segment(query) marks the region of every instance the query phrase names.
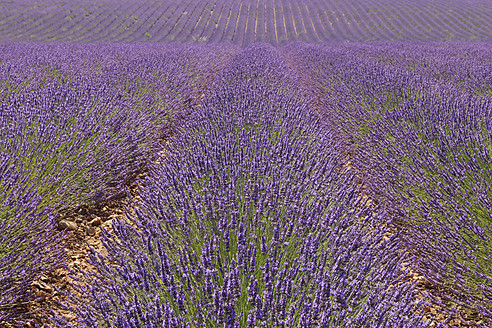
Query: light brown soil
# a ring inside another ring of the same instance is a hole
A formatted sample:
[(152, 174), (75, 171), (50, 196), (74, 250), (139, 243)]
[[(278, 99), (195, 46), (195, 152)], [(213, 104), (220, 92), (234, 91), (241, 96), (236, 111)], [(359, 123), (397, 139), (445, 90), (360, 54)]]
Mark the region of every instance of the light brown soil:
[[(129, 207), (129, 203), (126, 197), (123, 196), (118, 199), (112, 200), (93, 208), (84, 207), (64, 217), (64, 218), (77, 223), (78, 228), (68, 233), (63, 245), (65, 251), (66, 267), (62, 267), (44, 274), (39, 281), (34, 284), (37, 294), (42, 297), (41, 301), (30, 304), (29, 309), (30, 311), (38, 310), (26, 327), (47, 327), (51, 326), (48, 320), (52, 315), (50, 314), (51, 310), (68, 318), (71, 324), (77, 326), (75, 314), (63, 309), (57, 302), (65, 303), (68, 299), (61, 293), (65, 292), (75, 292), (71, 286), (74, 280), (70, 275), (68, 268), (77, 271), (92, 271), (95, 269), (86, 260), (89, 253), (89, 247), (94, 248), (98, 252), (107, 255), (107, 251), (103, 246), (100, 239), (101, 233), (101, 227), (110, 233), (113, 233), (112, 226), (112, 220), (116, 218), (125, 220), (125, 209)], [(136, 195), (137, 185), (134, 181), (129, 187), (132, 196)], [(145, 174), (140, 174), (137, 178), (141, 178)]]

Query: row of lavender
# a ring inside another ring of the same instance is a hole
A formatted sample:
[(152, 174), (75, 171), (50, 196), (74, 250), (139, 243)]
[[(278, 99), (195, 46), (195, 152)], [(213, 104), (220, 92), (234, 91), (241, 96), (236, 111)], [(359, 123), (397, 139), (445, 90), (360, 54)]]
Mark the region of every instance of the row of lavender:
[(111, 0), (99, 1), (85, 0), (74, 2), (44, 0), (38, 1), (23, 0), (19, 1), (0, 1), (0, 40), (24, 42), (75, 42), (79, 43), (108, 42), (182, 42), (208, 43), (225, 42), (246, 46), (255, 42), (268, 42), (276, 45), (294, 41), (313, 42), (342, 41), (415, 41), (419, 40), (434, 41), (483, 41), (492, 39), (492, 6), (489, 0), (428, 0), (410, 1), (372, 0), (368, 1), (348, 0), (344, 1), (328, 0), (251, 0), (151, 1), (117, 1)]
[[(399, 236), (386, 237), (389, 231), (383, 212), (364, 203), (356, 176), (344, 167), (344, 155), (339, 152), (340, 143), (318, 115), (311, 112), (294, 77), (276, 49), (259, 43), (238, 54), (224, 70), (204, 101), (166, 148), (164, 162), (152, 166), (133, 209), (129, 209), (126, 219), (113, 220), (114, 235), (102, 234), (108, 255), (93, 252), (90, 261), (98, 271), (84, 273), (68, 306), (77, 315), (80, 326), (90, 327), (417, 327), (429, 327), (423, 320), (422, 306), (401, 267), (406, 255), (399, 253)], [(61, 316), (54, 316), (58, 327), (70, 326)]]
[(34, 299), (31, 283), (43, 272), (59, 265), (64, 260), (60, 240), (63, 236), (54, 233), (55, 219), (81, 205), (90, 205), (104, 200), (118, 192), (129, 178), (136, 174), (160, 147), (158, 140), (169, 129), (169, 125), (197, 103), (204, 86), (236, 50), (232, 47), (221, 47), (218, 53), (215, 48), (185, 47), (97, 46), (58, 46), (54, 47), (28, 45), (24, 46), (5, 46), (0, 49), (0, 323), (21, 321), (30, 314), (23, 313), (28, 303)]
[(407, 251), (411, 253), (416, 270), (421, 273), (435, 286), (444, 290), (434, 295), (449, 309), (461, 307), (478, 312), (492, 323), (492, 53), (490, 44), (411, 44), (395, 46), (384, 44), (365, 44), (329, 46), (298, 44), (286, 48), (287, 55), (304, 77), (304, 86), (312, 96), (314, 106), (337, 128), (345, 143), (346, 150), (352, 155), (353, 166), (363, 174), (367, 192), (391, 213), (393, 222), (403, 233), (402, 238)]

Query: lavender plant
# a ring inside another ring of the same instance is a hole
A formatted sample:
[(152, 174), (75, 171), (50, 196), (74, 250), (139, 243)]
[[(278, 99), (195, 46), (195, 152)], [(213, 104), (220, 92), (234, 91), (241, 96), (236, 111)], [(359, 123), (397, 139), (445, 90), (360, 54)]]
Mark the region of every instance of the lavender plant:
[[(45, 76), (36, 77), (24, 72), (9, 74), (4, 79), (4, 84), (9, 91), (2, 96), (2, 151), (14, 154), (5, 165), (34, 170), (26, 186), (30, 185), (44, 195), (42, 202), (60, 207), (63, 198), (63, 206), (69, 208), (96, 198), (101, 199), (103, 193), (110, 195), (144, 164), (158, 147), (157, 138), (163, 135), (173, 121), (187, 113), (199, 97), (197, 84), (202, 84), (212, 77), (217, 66), (221, 61), (211, 53), (210, 58), (218, 63), (202, 71), (197, 64), (186, 60), (192, 56), (188, 49), (169, 51), (167, 58), (161, 61), (153, 52), (144, 59), (131, 59), (122, 64), (125, 69), (110, 63), (83, 76), (86, 68), (77, 67), (77, 61), (71, 60), (76, 71), (70, 75), (70, 68), (51, 64)], [(45, 62), (42, 58), (51, 54), (44, 49), (36, 58), (31, 58), (26, 65), (44, 66)], [(27, 74), (30, 83), (19, 89), (8, 89), (11, 80), (24, 79)], [(177, 75), (178, 71), (187, 66), (189, 70)], [(33, 49), (24, 46), (19, 52)], [(22, 155), (23, 149), (30, 149), (26, 155)], [(89, 56), (97, 56), (97, 51)]]
[[(401, 50), (385, 46), (355, 45), (350, 47), (360, 53), (353, 55), (342, 55), (345, 46), (331, 50), (326, 48), (300, 45), (292, 47), (287, 51), (310, 76), (304, 80), (310, 93), (318, 95), (316, 103), (327, 119), (338, 128), (345, 141), (347, 151), (353, 153), (353, 165), (367, 175), (365, 182), (371, 194), (393, 214), (393, 222), (405, 232), (403, 238), (407, 248), (414, 256), (413, 262), (429, 281), (445, 290), (438, 297), (450, 302), (445, 306), (450, 309), (458, 305), (491, 318), (490, 297), (492, 273), (490, 269), (491, 207), (490, 172), (491, 108), (490, 91), (491, 53), (486, 47), (457, 45), (468, 53), (480, 54), (479, 57), (464, 56), (447, 45), (401, 45)], [(326, 75), (321, 68), (327, 66), (337, 73)], [(429, 55), (429, 51), (437, 51), (435, 57)]]
[[(166, 157), (163, 166), (153, 166), (133, 210), (129, 210), (127, 220), (113, 220), (114, 237), (104, 232), (103, 239), (108, 256), (93, 252), (90, 262), (98, 270), (83, 275), (75, 287), (81, 296), (71, 295), (69, 308), (77, 314), (79, 323), (84, 326), (123, 327), (191, 327), (317, 326), (322, 327), (354, 326), (365, 327), (427, 327), (422, 318), (422, 303), (417, 302), (412, 283), (405, 281), (406, 273), (400, 266), (405, 257), (398, 252), (398, 236), (383, 238), (388, 229), (380, 211), (364, 203), (354, 175), (341, 167), (343, 163), (337, 142), (316, 115), (310, 112), (302, 95), (283, 91), (299, 89), (285, 64), (274, 50), (264, 45), (257, 45), (244, 51), (233, 60), (211, 92), (173, 142), (165, 147)], [(58, 326), (68, 325), (60, 315), (54, 315)], [(94, 303), (85, 302), (88, 296)]]
[[(215, 63), (203, 68), (189, 58), (199, 58), (198, 48), (191, 52), (187, 47), (171, 49), (163, 60), (155, 54), (167, 48), (159, 49), (138, 60), (129, 57), (122, 63), (130, 65), (119, 69), (108, 59), (121, 60), (122, 48), (102, 60), (104, 66), (87, 65), (86, 58), (101, 59), (97, 50), (89, 47), (87, 52), (78, 49), (84, 58), (81, 62), (70, 55), (61, 56), (60, 62), (54, 61), (52, 56), (61, 50), (66, 54), (66, 47), (61, 46), (54, 50), (41, 46), (15, 46), (2, 48), (4, 57), (0, 74), (0, 86), (2, 90), (0, 102), (0, 234), (0, 324), (11, 323), (24, 324), (30, 314), (26, 312), (35, 295), (31, 283), (43, 273), (63, 264), (63, 253), (60, 248), (63, 236), (54, 231), (55, 218), (82, 204), (94, 204), (110, 197), (136, 172), (149, 160), (150, 155), (160, 149), (158, 140), (175, 115), (181, 114), (182, 118), (193, 104), (192, 96), (197, 95), (198, 86), (212, 77), (235, 47), (223, 47), (220, 54), (212, 48), (210, 52), (202, 54)], [(168, 80), (181, 69), (183, 75)], [(173, 90), (176, 83), (180, 85), (179, 89)], [(189, 67), (189, 71), (183, 71), (183, 67)], [(14, 54), (24, 57), (19, 60)], [(30, 71), (34, 67), (41, 71)]]

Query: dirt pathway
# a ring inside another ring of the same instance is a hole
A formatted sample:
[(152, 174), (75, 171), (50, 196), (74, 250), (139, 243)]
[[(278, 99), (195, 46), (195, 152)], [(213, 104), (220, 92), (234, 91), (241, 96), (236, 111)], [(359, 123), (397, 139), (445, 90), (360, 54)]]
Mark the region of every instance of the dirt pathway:
[[(37, 311), (28, 327), (48, 327), (48, 322), (47, 318), (51, 316), (50, 312), (52, 310), (65, 316), (70, 319), (70, 323), (76, 326), (75, 319), (75, 315), (59, 306), (58, 302), (66, 303), (66, 297), (56, 290), (64, 292), (74, 292), (70, 284), (75, 281), (70, 276), (69, 269), (76, 271), (92, 271), (95, 269), (85, 261), (89, 253), (89, 246), (103, 254), (108, 254), (101, 242), (100, 237), (102, 228), (112, 233), (112, 220), (116, 218), (123, 219), (125, 214), (125, 208), (129, 206), (129, 202), (126, 196), (121, 196), (120, 198), (109, 201), (97, 207), (90, 208), (83, 207), (65, 216), (59, 223), (59, 229), (66, 228), (69, 232), (65, 240), (63, 245), (66, 257), (66, 267), (59, 268), (53, 271), (44, 273), (38, 281), (34, 282), (33, 287), (42, 299), (38, 302), (31, 304), (30, 310)], [(135, 182), (128, 186), (133, 197), (136, 193), (137, 183)], [(137, 177), (137, 181), (146, 174), (142, 173)]]

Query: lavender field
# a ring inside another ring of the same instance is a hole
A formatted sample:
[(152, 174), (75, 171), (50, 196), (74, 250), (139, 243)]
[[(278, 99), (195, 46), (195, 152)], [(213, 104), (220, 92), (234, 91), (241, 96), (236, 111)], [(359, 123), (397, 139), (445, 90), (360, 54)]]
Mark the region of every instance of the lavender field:
[(207, 1), (0, 1), (0, 328), (23, 327), (331, 327), (357, 328), (492, 327), (492, 2), (486, 0), (348, 1), (235, 0)]
[(0, 5), (0, 40), (11, 42), (65, 42), (88, 43), (115, 42), (231, 43), (244, 47), (255, 42), (267, 42), (278, 46), (295, 41), (315, 43), (333, 41), (454, 41), (459, 42), (492, 40), (492, 3), (488, 0), (366, 0), (362, 1), (354, 0), (248, 0), (186, 1), (166, 0), (162, 1), (148, 0), (131, 1), (93, 0), (69, 1), (45, 0), (34, 1), (28, 0), (9, 1), (1, 0)]

